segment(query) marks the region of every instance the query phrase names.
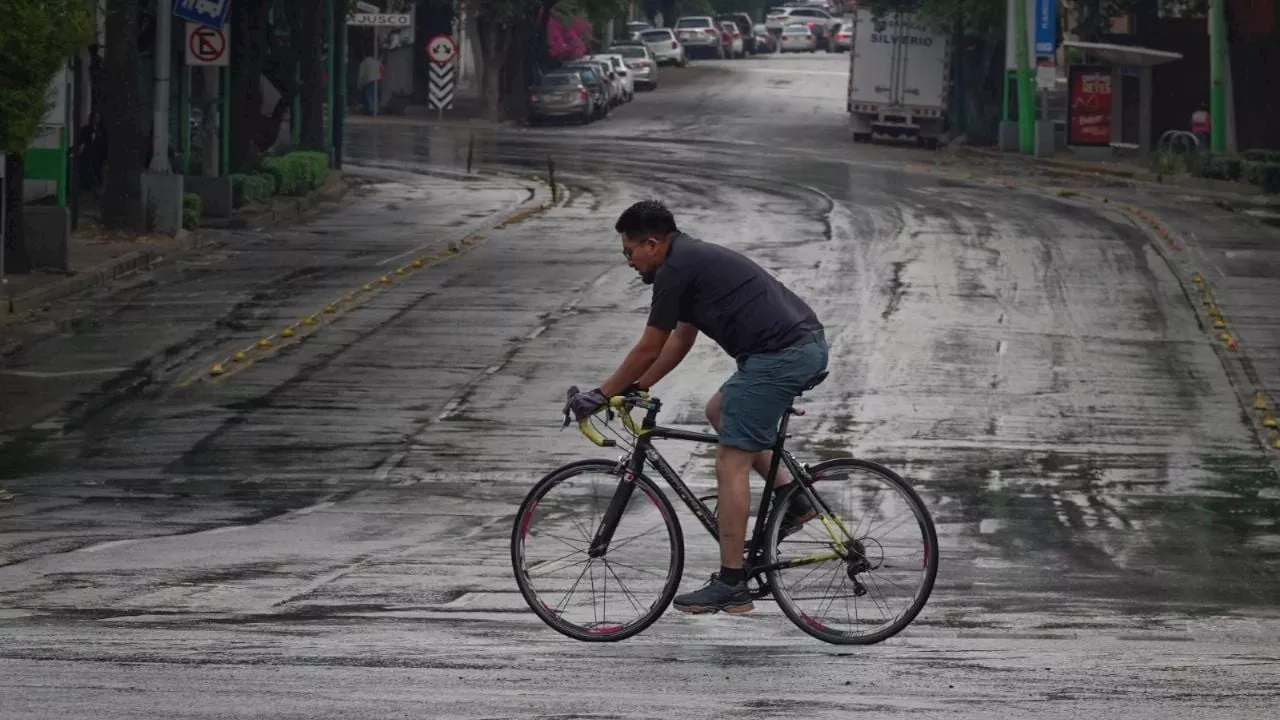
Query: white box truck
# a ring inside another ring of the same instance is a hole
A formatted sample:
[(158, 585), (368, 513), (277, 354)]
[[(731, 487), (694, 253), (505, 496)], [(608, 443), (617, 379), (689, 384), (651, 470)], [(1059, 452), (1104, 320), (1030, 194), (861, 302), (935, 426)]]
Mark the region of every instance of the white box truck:
[(897, 137), (915, 137), (919, 143), (931, 148), (936, 147), (946, 119), (950, 86), (950, 32), (927, 25), (918, 15), (906, 13), (887, 13), (877, 20), (868, 9), (859, 8), (854, 15), (847, 96), (848, 109), (854, 142), (870, 142), (876, 134)]

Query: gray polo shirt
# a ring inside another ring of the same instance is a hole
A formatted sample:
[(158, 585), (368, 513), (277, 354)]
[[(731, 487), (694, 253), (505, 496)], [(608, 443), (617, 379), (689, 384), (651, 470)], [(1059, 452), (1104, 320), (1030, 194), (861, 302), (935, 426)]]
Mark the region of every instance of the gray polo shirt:
[(733, 250), (680, 233), (671, 242), (666, 259), (656, 272), (648, 324), (663, 330), (673, 330), (679, 321), (690, 323), (721, 346), (731, 356), (739, 360), (746, 355), (776, 351), (789, 346), (824, 328), (810, 306), (752, 260)]

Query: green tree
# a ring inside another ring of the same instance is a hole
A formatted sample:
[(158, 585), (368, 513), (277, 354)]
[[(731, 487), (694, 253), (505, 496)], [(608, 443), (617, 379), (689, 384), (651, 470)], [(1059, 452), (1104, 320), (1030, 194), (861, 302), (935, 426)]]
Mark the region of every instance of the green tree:
[(73, 54), (88, 43), (92, 30), (92, 6), (88, 0), (5, 0), (0, 16), (0, 152), (5, 155), (6, 194), (2, 201), (6, 203), (5, 259), (8, 272), (27, 272), (31, 268), (22, 231), (23, 168), (22, 155), (38, 135), (40, 125), (54, 99), (49, 92), (50, 83), (58, 69), (67, 63)]

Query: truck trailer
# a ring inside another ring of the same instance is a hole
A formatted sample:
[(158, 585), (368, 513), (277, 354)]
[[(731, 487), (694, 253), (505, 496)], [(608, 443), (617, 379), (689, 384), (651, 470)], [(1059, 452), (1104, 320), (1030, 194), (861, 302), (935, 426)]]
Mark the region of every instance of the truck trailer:
[(854, 15), (847, 95), (847, 107), (854, 142), (870, 142), (875, 135), (894, 137), (914, 137), (922, 145), (935, 149), (945, 127), (950, 87), (950, 36), (948, 32), (932, 27), (915, 14), (893, 12), (876, 19), (870, 10), (859, 8)]

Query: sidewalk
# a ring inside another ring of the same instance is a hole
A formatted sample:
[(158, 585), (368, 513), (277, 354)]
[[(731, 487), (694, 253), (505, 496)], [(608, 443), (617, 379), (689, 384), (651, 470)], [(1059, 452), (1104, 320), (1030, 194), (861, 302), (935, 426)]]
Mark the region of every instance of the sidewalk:
[(327, 303), (414, 258), (457, 243), (479, 223), (494, 223), (549, 196), (536, 182), (509, 177), (412, 173), (354, 168), (368, 182), (355, 190), (342, 206), (319, 220), (263, 232), (251, 230), (207, 231), (210, 249), (159, 265), (96, 291), (67, 299), (40, 321), (20, 323), (22, 345), (0, 358), (0, 469), (6, 464), (6, 442), (34, 425), (53, 434), (146, 387), (173, 383), (208, 366), (208, 362), (228, 349), (249, 344), (323, 308)]
[(1046, 168), (1071, 174), (1108, 177), (1138, 183), (1161, 186), (1205, 194), (1213, 194), (1225, 197), (1232, 196), (1262, 205), (1280, 205), (1280, 196), (1267, 195), (1256, 185), (1180, 175), (1171, 175), (1155, 173), (1136, 161), (1129, 160), (1101, 161), (1086, 161), (1072, 158), (1064, 152), (1049, 158), (1039, 158), (985, 148), (961, 146), (954, 149), (956, 156), (986, 159), (1014, 164), (1024, 168)]

